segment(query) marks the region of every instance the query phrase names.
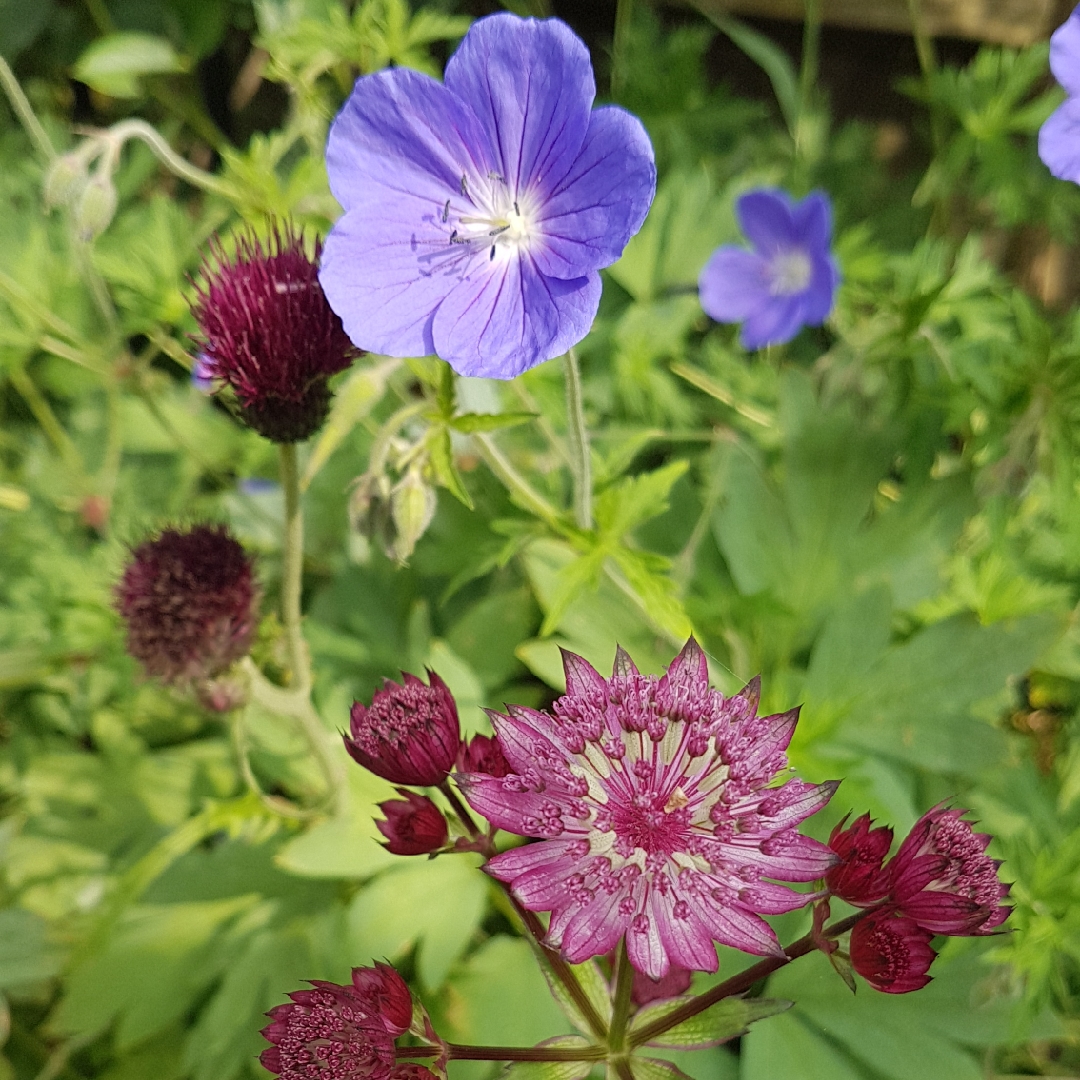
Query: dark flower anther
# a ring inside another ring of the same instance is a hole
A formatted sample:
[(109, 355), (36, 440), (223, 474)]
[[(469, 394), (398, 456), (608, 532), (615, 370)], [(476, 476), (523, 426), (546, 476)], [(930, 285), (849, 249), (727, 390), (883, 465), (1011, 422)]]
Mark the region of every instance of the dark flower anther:
[(373, 968), (353, 968), (351, 986), (313, 980), (312, 989), (289, 993), (292, 1002), (278, 1006), (268, 1013), (272, 1021), (261, 1033), (272, 1044), (259, 1057), (264, 1068), (286, 1080), (388, 1080), (395, 1067), (394, 1039), (408, 1028), (412, 1013), (411, 996), (402, 978), (388, 965), (380, 964)]
[(882, 900), (888, 895), (890, 887), (890, 875), (882, 866), (892, 844), (893, 832), (887, 827), (872, 828), (869, 815), (864, 814), (845, 830), (846, 818), (835, 827), (829, 839), (829, 847), (843, 860), (826, 873), (826, 884), (832, 894), (856, 906), (869, 906)]
[(510, 774), (512, 770), (503, 753), (496, 737), (477, 734), (463, 747), (459, 755), (458, 768), (461, 773), (482, 773), (500, 779)]
[(416, 786), (435, 786), (446, 779), (457, 758), (461, 742), (456, 704), (447, 686), (436, 673), (429, 671), (429, 686), (412, 674), (404, 674), (402, 685), (385, 679), (383, 688), (376, 692), (370, 708), (357, 701), (352, 707), (349, 734), (344, 736), (345, 746), (354, 760), (377, 775), (397, 784)]
[(853, 968), (877, 990), (888, 993), (905, 993), (920, 989), (931, 980), (927, 972), (936, 955), (930, 944), (933, 935), (920, 927), (914, 920), (888, 911), (871, 914), (855, 925), (851, 933), (850, 954)]
[(1009, 887), (998, 877), (1000, 863), (984, 853), (992, 837), (977, 833), (963, 816), (966, 811), (939, 806), (926, 813), (916, 824), (889, 865), (892, 879), (892, 896), (904, 914), (932, 933), (954, 936), (984, 935), (990, 933), (1008, 917), (1011, 908), (1001, 902), (1008, 895)]
[(444, 847), (448, 838), (448, 829), (445, 817), (435, 804), (426, 797), (399, 787), (398, 792), (405, 798), (388, 800), (378, 805), (387, 820), (376, 821), (377, 828), (387, 840), (385, 847), (394, 854), (407, 856), (429, 854)]
[(302, 237), (288, 225), (281, 229), (274, 225), (265, 243), (250, 232), (238, 239), (235, 258), (229, 259), (219, 241), (212, 242), (211, 257), (205, 264), (193, 311), (201, 331), (199, 377), (227, 384), (237, 393), (243, 418), (254, 430), (276, 442), (296, 442), (311, 436), (324, 422), (332, 398), (327, 378), (347, 368), (360, 353), (350, 342), (337, 315), (331, 310), (317, 278), (321, 247), (316, 240), (313, 259), (308, 257)]
[(116, 591), (116, 607), (127, 622), (127, 650), (150, 674), (171, 683), (186, 685), (216, 676), (248, 652), (256, 623), (259, 591), (253, 575), (252, 564), (240, 544), (221, 526), (199, 525), (187, 531), (168, 529), (134, 549)]

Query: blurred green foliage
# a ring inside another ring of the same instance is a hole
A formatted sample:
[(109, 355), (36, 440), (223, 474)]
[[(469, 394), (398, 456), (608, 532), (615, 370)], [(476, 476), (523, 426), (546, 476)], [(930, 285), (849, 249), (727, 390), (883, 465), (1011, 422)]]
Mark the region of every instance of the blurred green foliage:
[[(543, 704), (561, 689), (560, 644), (602, 666), (620, 641), (644, 670), (660, 671), (691, 628), (709, 651), (716, 683), (729, 691), (760, 671), (769, 708), (805, 703), (791, 758), (806, 779), (847, 778), (817, 833), (852, 808), (904, 828), (943, 797), (974, 807), (1015, 885), (1011, 935), (948, 945), (930, 989), (900, 1000), (847, 989), (815, 958), (772, 977), (767, 993), (798, 1002), (732, 1047), (681, 1055), (680, 1066), (702, 1080), (926, 1080), (1076, 1073), (1080, 996), (1080, 631), (1073, 611), (1080, 596), (1080, 322), (1066, 253), (1080, 219), (1080, 196), (1037, 163), (1033, 135), (1058, 98), (1046, 88), (1046, 49), (984, 49), (966, 69), (943, 69), (907, 86), (934, 136), (897, 161), (870, 124), (832, 122), (823, 94), (803, 85), (783, 51), (740, 23), (658, 13), (639, 0), (624, 43), (618, 100), (645, 120), (657, 148), (661, 186), (649, 222), (606, 276), (602, 313), (582, 352), (598, 499), (592, 533), (512, 499), (479, 459), (469, 435), (483, 430), (552, 508), (568, 501), (561, 374), (549, 363), (508, 385), (450, 379), (433, 362), (360, 361), (308, 463), (305, 629), (316, 664), (316, 703), (330, 733), (382, 677), (430, 664), (454, 690), (467, 731), (488, 730), (480, 705)], [(246, 789), (234, 751), (235, 723), (139, 677), (110, 597), (128, 546), (164, 523), (222, 519), (257, 553), (267, 613), (277, 600), (280, 499), (272, 450), (192, 385), (189, 298), (206, 238), (276, 213), (322, 233), (337, 215), (320, 156), (327, 125), (357, 74), (400, 63), (434, 73), (470, 21), (446, 1), (411, 10), (403, 0), (101, 0), (0, 3), (0, 53), (13, 62), (57, 152), (77, 146), (71, 125), (143, 118), (223, 185), (209, 194), (170, 174), (141, 142), (128, 142), (115, 175), (118, 213), (92, 245), (77, 239), (69, 213), (42, 209), (46, 161), (10, 113), (0, 108), (0, 1078), (223, 1080), (256, 1075), (263, 1013), (308, 978), (346, 979), (349, 966), (388, 956), (410, 976), (445, 1034), (460, 1041), (531, 1044), (568, 1028), (483, 877), (466, 858), (402, 862), (378, 847), (372, 817), (390, 785), (351, 767), (348, 816), (299, 823), (276, 815)], [(831, 193), (844, 281), (833, 319), (787, 346), (747, 356), (729, 327), (709, 325), (689, 291), (712, 248), (736, 239), (733, 200), (761, 183)], [(388, 419), (413, 404), (396, 435), (427, 453), (439, 509), (404, 567), (351, 528), (346, 503)], [(241, 719), (262, 787), (303, 801), (319, 797), (321, 777), (288, 723), (251, 706)], [(706, 79), (704, 54), (719, 31), (765, 66), (779, 97), (774, 107)], [(268, 615), (256, 651), (265, 669), (281, 664), (279, 627)], [(455, 1062), (455, 1080), (482, 1080), (490, 1065)], [(777, 921), (789, 936), (804, 930), (797, 914)], [(746, 961), (723, 949), (723, 975)]]

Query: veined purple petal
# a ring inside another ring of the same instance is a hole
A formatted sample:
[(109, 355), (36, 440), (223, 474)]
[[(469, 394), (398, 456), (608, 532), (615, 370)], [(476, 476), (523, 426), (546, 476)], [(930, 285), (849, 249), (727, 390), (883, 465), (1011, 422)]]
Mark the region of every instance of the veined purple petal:
[(741, 344), (748, 349), (759, 349), (771, 345), (785, 344), (794, 338), (803, 325), (803, 301), (801, 295), (773, 297), (768, 304), (750, 315), (743, 323), (740, 335)]
[(823, 192), (815, 191), (794, 205), (791, 213), (793, 224), (802, 247), (812, 251), (828, 251), (832, 233), (832, 213), (830, 201)]
[(811, 279), (810, 284), (803, 296), (804, 309), (802, 315), (805, 325), (814, 326), (822, 324), (831, 312), (840, 278), (839, 270), (835, 261), (831, 256), (815, 254), (811, 257)]
[(473, 261), (470, 273), (453, 290), (436, 311), (432, 332), (436, 353), (462, 375), (509, 379), (541, 362), (560, 355), (587, 335), (598, 310), (602, 285), (598, 274), (567, 280), (543, 277), (526, 254), (503, 249), (486, 265)]
[(607, 697), (607, 682), (592, 665), (582, 657), (565, 649), (560, 649), (568, 695), (587, 696), (595, 692)]
[(1054, 176), (1060, 179), (1080, 183), (1080, 98), (1069, 97), (1046, 121), (1039, 132), (1038, 146), (1040, 158)]
[(531, 189), (546, 195), (565, 177), (585, 139), (596, 88), (590, 58), (584, 43), (560, 20), (521, 19), (504, 12), (477, 20), (445, 68), (444, 84), (468, 106), (480, 122), (495, 153), (494, 167), (517, 195)]
[(484, 866), (485, 871), (499, 880), (511, 881), (520, 876), (538, 871), (553, 874), (566, 867), (572, 867), (576, 861), (571, 853), (576, 840), (554, 839), (513, 849), (495, 856)]
[(655, 194), (656, 174), (652, 146), (639, 119), (619, 108), (610, 106), (593, 110), (584, 144), (570, 171), (547, 197), (538, 213), (541, 236), (531, 250), (537, 266), (544, 275), (561, 278), (574, 278), (611, 265), (620, 257), (628, 241), (641, 227)]
[(753, 955), (782, 955), (782, 949), (774, 931), (765, 920), (753, 913), (733, 905), (721, 905), (703, 896), (690, 896), (686, 899), (715, 940)]
[(664, 978), (670, 968), (670, 960), (655, 918), (640, 913), (631, 920), (630, 926), (626, 933), (626, 941), (628, 956), (634, 968), (654, 979)]
[(699, 294), (703, 310), (712, 318), (721, 322), (741, 322), (760, 310), (772, 300), (768, 277), (768, 264), (758, 253), (732, 246), (723, 246), (713, 253), (699, 275)]
[[(551, 739), (553, 723), (541, 714), (515, 707), (511, 716), (494, 713), (489, 714), (505, 756), (515, 773), (525, 773), (535, 766), (534, 742), (538, 738), (544, 740), (553, 751), (555, 746)], [(548, 723), (541, 725), (538, 718), (542, 718)], [(535, 723), (532, 719), (533, 715), (538, 719)]]
[(593, 956), (611, 951), (625, 932), (630, 921), (631, 915), (620, 913), (620, 905), (625, 895), (623, 890), (617, 889), (609, 894), (601, 891), (592, 902), (584, 905), (571, 917), (560, 935), (560, 945), (565, 956), (572, 963), (579, 963)]
[(1080, 11), (1074, 10), (1067, 20), (1054, 33), (1051, 38), (1050, 57), (1050, 67), (1056, 79), (1070, 95), (1080, 95)]
[(710, 972), (718, 970), (718, 959), (711, 935), (687, 902), (678, 895), (674, 888), (662, 892), (654, 887), (650, 894), (650, 913), (663, 943), (670, 962), (685, 968)]
[(741, 231), (751, 243), (761, 254), (768, 256), (800, 246), (801, 237), (793, 215), (792, 202), (785, 192), (772, 189), (763, 189), (749, 192), (739, 197), (736, 204), (736, 213)]

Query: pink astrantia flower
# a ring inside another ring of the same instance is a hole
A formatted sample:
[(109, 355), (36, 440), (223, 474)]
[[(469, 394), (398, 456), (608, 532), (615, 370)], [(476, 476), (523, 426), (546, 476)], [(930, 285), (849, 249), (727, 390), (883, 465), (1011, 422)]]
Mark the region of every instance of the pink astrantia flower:
[(891, 885), (891, 874), (882, 866), (891, 846), (894, 832), (888, 827), (871, 828), (870, 816), (864, 813), (847, 829), (843, 828), (847, 817), (837, 825), (830, 836), (829, 845), (841, 861), (827, 873), (826, 882), (831, 893), (856, 906), (868, 906), (880, 902), (888, 895)]
[(954, 936), (984, 935), (990, 933), (1008, 917), (1011, 908), (1001, 903), (1010, 890), (998, 877), (1000, 862), (984, 854), (992, 837), (974, 832), (970, 823), (962, 818), (966, 811), (938, 805), (926, 813), (916, 824), (889, 865), (892, 879), (892, 897), (904, 914), (932, 933)]
[(394, 969), (382, 963), (373, 968), (353, 968), (351, 986), (313, 980), (313, 989), (289, 993), (291, 1001), (269, 1011), (272, 1022), (261, 1032), (272, 1045), (259, 1056), (263, 1067), (285, 1080), (307, 1080), (312, 1076), (335, 1080), (387, 1080), (393, 1076), (395, 1059), (394, 1039), (408, 1028), (412, 1014), (411, 996), (407, 986)]
[(872, 914), (856, 924), (851, 933), (850, 954), (853, 968), (877, 990), (887, 993), (905, 993), (920, 989), (932, 980), (927, 972), (936, 955), (930, 944), (933, 935), (919, 926), (914, 920), (888, 911)]
[(412, 674), (405, 674), (401, 685), (387, 679), (375, 694), (370, 708), (354, 702), (350, 717), (350, 733), (344, 737), (346, 749), (355, 760), (370, 771), (396, 784), (433, 787), (446, 779), (457, 758), (461, 741), (456, 705), (448, 687), (436, 673), (429, 671), (429, 686)]
[(775, 933), (761, 916), (796, 910), (813, 898), (767, 880), (808, 882), (823, 876), (836, 858), (826, 846), (797, 832), (797, 824), (827, 804), (837, 784), (811, 785), (795, 779), (775, 787), (775, 778), (787, 767), (785, 751), (796, 726), (797, 711), (758, 718), (758, 682), (730, 699), (709, 687), (706, 658), (692, 638), (662, 678), (641, 675), (625, 652), (618, 650), (613, 677), (605, 680), (582, 657), (563, 652), (568, 693), (553, 704), (554, 715), (511, 705), (509, 715), (491, 714), (499, 741), (514, 774), (501, 778), (475, 773), (458, 777), (471, 806), (499, 828), (544, 841), (497, 855), (486, 866), (531, 911), (552, 911), (548, 939), (573, 963), (608, 952), (625, 936), (631, 962), (638, 971), (659, 980), (675, 966), (712, 972), (717, 969), (716, 941), (756, 955), (782, 955)]

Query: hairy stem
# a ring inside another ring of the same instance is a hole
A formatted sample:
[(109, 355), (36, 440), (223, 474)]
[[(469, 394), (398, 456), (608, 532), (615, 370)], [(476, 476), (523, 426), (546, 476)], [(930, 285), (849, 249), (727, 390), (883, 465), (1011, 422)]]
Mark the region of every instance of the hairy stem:
[(15, 114), (34, 144), (41, 156), (47, 161), (53, 160), (57, 155), (48, 135), (38, 119), (11, 68), (4, 58), (0, 55), (0, 82)]
[(507, 489), (516, 503), (560, 531), (564, 531), (558, 511), (528, 484), (499, 449), (491, 436), (484, 433), (473, 433), (472, 438), (486, 464)]
[(311, 684), (310, 664), (301, 628), (301, 604), (303, 549), (303, 519), (300, 495), (296, 444), (283, 442), (280, 446), (280, 472), (285, 504), (284, 512), (282, 590), (282, 619), (285, 630), (288, 662), (295, 690), (306, 692)]
[[(629, 1040), (631, 1049), (637, 1048), (706, 1010), (723, 999), (747, 992), (756, 983), (793, 960), (814, 951), (817, 947), (811, 932), (785, 948), (783, 956), (770, 956), (728, 979), (674, 1011), (633, 1033)], [(878, 908), (870, 908), (856, 913), (825, 928), (821, 935), (831, 939), (841, 935)]]
[(566, 391), (567, 418), (572, 466), (574, 510), (576, 523), (582, 530), (589, 530), (593, 527), (591, 463), (588, 432), (585, 421), (580, 367), (576, 352), (572, 347), (563, 357)]

